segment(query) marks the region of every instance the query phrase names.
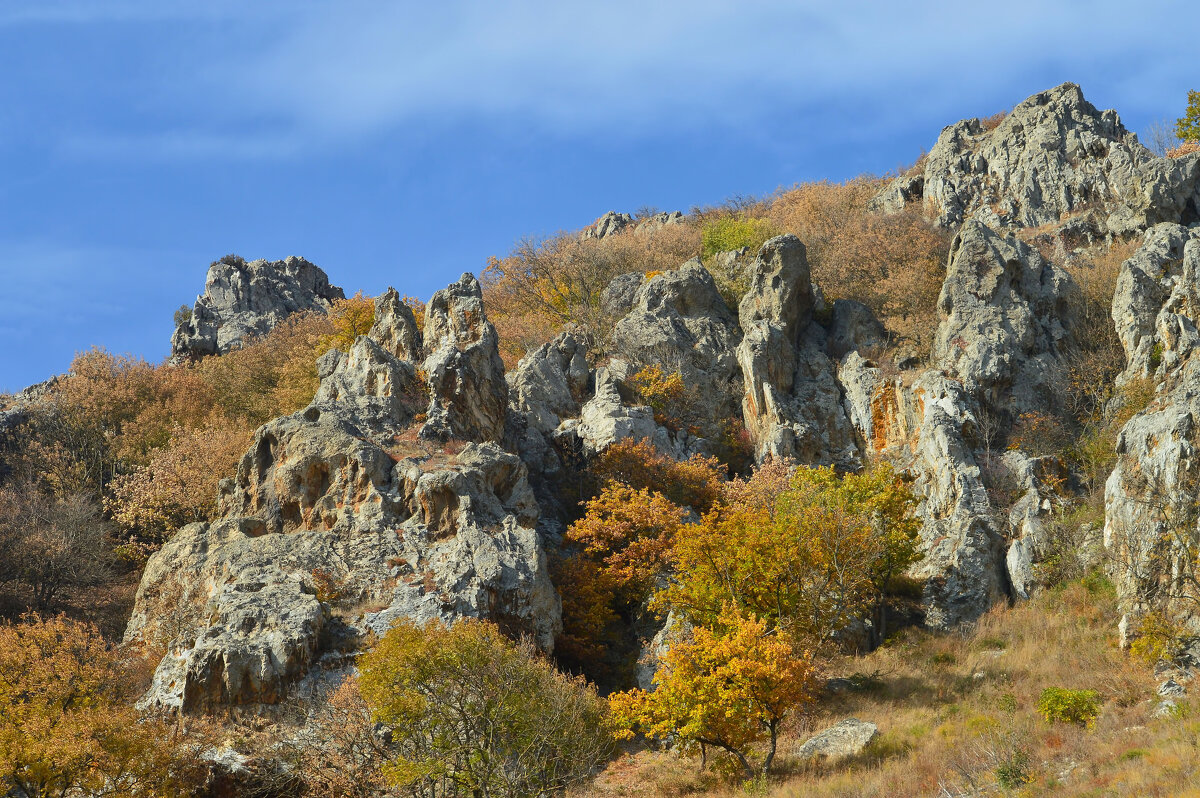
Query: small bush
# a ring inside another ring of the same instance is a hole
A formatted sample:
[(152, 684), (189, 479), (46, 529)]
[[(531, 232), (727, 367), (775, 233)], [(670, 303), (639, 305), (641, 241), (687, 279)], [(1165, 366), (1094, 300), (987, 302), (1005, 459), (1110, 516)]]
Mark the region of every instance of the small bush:
[(174, 312), (173, 317), (174, 323), (177, 328), (191, 321), (193, 311), (188, 305), (183, 304)]
[(1031, 761), (1027, 752), (1022, 749), (1016, 749), (1006, 759), (997, 766), (996, 771), (997, 783), (1003, 789), (1017, 789), (1033, 781), (1033, 776), (1031, 770)]
[(768, 219), (739, 216), (725, 216), (708, 223), (703, 227), (701, 235), (702, 255), (706, 258), (721, 252), (736, 250), (745, 247), (756, 250), (769, 239), (778, 234), (778, 228)]
[(513, 645), (493, 625), (464, 618), (448, 629), (436, 621), (422, 627), (407, 620), (400, 621), (359, 661), (361, 690), (374, 722), (391, 728), (390, 761), (383, 766), (383, 775), (406, 795), (423, 798), (464, 795), (520, 796), (561, 794), (569, 787), (585, 780), (608, 759), (612, 747), (605, 702), (581, 680), (560, 674), (528, 645)]
[(1186, 631), (1180, 624), (1173, 622), (1160, 612), (1151, 612), (1142, 618), (1137, 626), (1135, 639), (1130, 643), (1130, 655), (1149, 664), (1161, 661), (1174, 662), (1184, 650), (1187, 639)]
[(1099, 694), (1093, 690), (1079, 690), (1054, 687), (1043, 690), (1038, 700), (1037, 711), (1047, 722), (1073, 724), (1093, 728), (1100, 713), (1101, 705)]

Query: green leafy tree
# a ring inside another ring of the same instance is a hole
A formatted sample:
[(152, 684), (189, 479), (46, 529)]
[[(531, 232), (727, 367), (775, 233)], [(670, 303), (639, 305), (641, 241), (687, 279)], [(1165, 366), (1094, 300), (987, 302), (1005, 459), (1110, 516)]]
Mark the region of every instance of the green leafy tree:
[(514, 645), (494, 625), (465, 619), (448, 628), (435, 621), (423, 627), (402, 619), (359, 661), (361, 690), (374, 720), (391, 730), (393, 755), (382, 771), (389, 781), (408, 795), (429, 798), (460, 796), (512, 797), (556, 794), (585, 780), (608, 759), (612, 745), (604, 701), (581, 680), (560, 674), (527, 644)]
[(1188, 92), (1188, 104), (1184, 116), (1176, 121), (1175, 131), (1178, 138), (1185, 141), (1200, 142), (1200, 91), (1192, 90)]

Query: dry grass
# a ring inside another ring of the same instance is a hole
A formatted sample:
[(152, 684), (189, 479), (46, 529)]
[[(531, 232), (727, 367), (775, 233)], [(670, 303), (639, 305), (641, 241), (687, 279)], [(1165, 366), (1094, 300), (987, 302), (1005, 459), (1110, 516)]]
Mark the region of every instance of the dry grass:
[[(1105, 582), (1092, 581), (1093, 592), (1077, 582), (1013, 608), (998, 608), (984, 617), (968, 635), (937, 635), (910, 628), (871, 655), (833, 662), (829, 675), (872, 674), (875, 678), (859, 678), (858, 688), (824, 699), (813, 715), (798, 723), (780, 749), (786, 755), (810, 732), (851, 716), (878, 723), (881, 735), (863, 756), (837, 763), (803, 763), (785, 758), (771, 783), (752, 786), (755, 792), (780, 798), (819, 796), (1040, 795), (1070, 796), (1197, 795), (1194, 775), (1200, 767), (1199, 720), (1185, 701), (1176, 717), (1153, 719), (1155, 682), (1149, 668), (1130, 659), (1115, 646), (1115, 605)], [(732, 795), (746, 790), (667, 753), (644, 750), (627, 754), (607, 769), (586, 794), (594, 798), (622, 795)], [(1104, 703), (1094, 729), (1049, 724), (1035, 712), (1039, 695), (1047, 686), (1098, 690)]]

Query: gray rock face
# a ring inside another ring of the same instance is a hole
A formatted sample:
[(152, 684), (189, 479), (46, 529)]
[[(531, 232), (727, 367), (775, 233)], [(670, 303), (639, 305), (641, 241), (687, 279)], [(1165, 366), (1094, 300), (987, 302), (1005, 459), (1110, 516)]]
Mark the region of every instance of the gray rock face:
[(582, 240), (599, 239), (629, 231), (640, 233), (653, 233), (666, 226), (681, 223), (684, 217), (681, 211), (657, 213), (637, 221), (628, 214), (609, 211), (602, 216), (597, 222), (584, 230), (580, 237)]
[(1161, 158), (1142, 164), (1135, 174), (1132, 189), (1126, 192), (1123, 203), (1113, 210), (1106, 223), (1108, 230), (1115, 234), (1128, 237), (1161, 223), (1177, 223), (1190, 226), (1200, 221), (1200, 152), (1179, 158)]
[(631, 311), (637, 299), (638, 293), (645, 281), (644, 275), (638, 272), (616, 276), (601, 294), (601, 307), (607, 317), (618, 319), (622, 318)]
[(706, 428), (712, 427), (735, 414), (741, 391), (740, 376), (734, 350), (738, 340), (737, 323), (718, 291), (711, 275), (698, 260), (692, 260), (675, 270), (663, 272), (646, 281), (639, 289), (631, 311), (617, 323), (613, 335), (613, 349), (634, 364), (661, 367), (666, 373), (679, 372), (687, 386), (695, 391), (697, 420)]
[(859, 720), (855, 718), (848, 718), (818, 733), (797, 748), (795, 756), (800, 759), (807, 759), (818, 756), (834, 759), (858, 755), (879, 735), (876, 724)]
[(422, 337), (411, 308), (402, 301), (397, 291), (390, 286), (385, 293), (375, 299), (374, 322), (368, 336), (395, 358), (417, 364), (422, 360), (423, 350)]
[(585, 347), (572, 334), (564, 333), (521, 359), (516, 369), (508, 374), (510, 409), (527, 420), (528, 427), (543, 433), (553, 432), (565, 418), (577, 418), (588, 389), (590, 371), (587, 360)]
[(825, 330), (811, 320), (816, 301), (804, 246), (794, 235), (774, 237), (763, 245), (754, 263), (751, 287), (740, 305), (740, 320), (744, 336), (736, 351), (744, 386), (742, 406), (746, 427), (754, 441), (758, 459), (789, 458), (804, 464), (839, 464), (854, 467), (860, 455), (857, 439), (845, 412), (833, 362), (826, 356), (827, 340)]
[(459, 281), (435, 293), (427, 306), (424, 332), (429, 354), (423, 364), (431, 395), (426, 422), (421, 432), (422, 437), (441, 439), (457, 438), (474, 441), (498, 441), (503, 437), (508, 399), (503, 364), (499, 354), (497, 332), (484, 313), (481, 286), (471, 274), (463, 274)]
[(945, 227), (957, 225), (976, 215), (993, 226), (1034, 226), (1057, 222), (1063, 216), (1093, 205), (1113, 206), (1146, 194), (1145, 181), (1137, 176), (1139, 168), (1155, 159), (1123, 126), (1114, 110), (1099, 111), (1085, 100), (1078, 85), (1067, 83), (1033, 96), (1016, 106), (994, 129), (987, 130), (979, 119), (965, 120), (944, 129), (919, 173), (897, 178), (874, 199), (876, 208), (895, 212), (909, 202), (923, 201)]
[(979, 444), (979, 414), (978, 405), (958, 381), (947, 377), (938, 369), (930, 369), (914, 379), (909, 374), (885, 379), (881, 371), (853, 353), (843, 360), (840, 378), (846, 389), (845, 400), (848, 414), (858, 430), (869, 457), (885, 458), (913, 477), (912, 488), (921, 501), (916, 510), (923, 521), (918, 543), (924, 557), (914, 568), (911, 575), (926, 580), (923, 602), (928, 626), (945, 629), (975, 620), (1005, 595), (1003, 536), (997, 526), (976, 454)]
[(933, 359), (952, 376), (961, 380), (968, 390), (994, 410), (1005, 411), (1013, 418), (1022, 413), (1052, 409), (1061, 393), (1059, 383), (1064, 370), (1058, 356), (1067, 341), (1071, 318), (1071, 303), (1078, 293), (1068, 274), (1013, 237), (1006, 238), (978, 222), (966, 222), (952, 244), (947, 273), (937, 306), (941, 319), (934, 342)]
[(1200, 415), (1200, 358), (1196, 357), (1200, 263), (1200, 232), (1165, 223), (1148, 232), (1141, 248), (1123, 265), (1113, 303), (1113, 316), (1128, 358), (1123, 380), (1149, 376), (1158, 389), (1152, 401), (1125, 424), (1117, 440), (1118, 462), (1106, 485), (1106, 522), (1103, 539), (1113, 564), (1113, 574), (1123, 606), (1134, 618), (1156, 605), (1176, 610), (1200, 630), (1200, 621), (1191, 602), (1178, 600), (1193, 590), (1189, 582), (1194, 572), (1194, 554), (1190, 549), (1198, 534), (1194, 498), (1200, 490), (1200, 463), (1196, 456), (1200, 433), (1196, 420)]
[(414, 416), (425, 408), (428, 398), (426, 388), (420, 381), (412, 363), (395, 358), (370, 336), (360, 336), (347, 354), (333, 349), (318, 361), (318, 373), (322, 380), (313, 401), (311, 415), (335, 405), (340, 418), (346, 419), (382, 438), (400, 433), (411, 424)]
[(207, 275), (205, 293), (197, 298), (190, 318), (179, 325), (172, 337), (172, 354), (182, 357), (195, 357), (225, 353), (249, 337), (264, 335), (290, 314), (302, 311), (327, 311), (335, 300), (344, 298), (343, 290), (330, 284), (324, 271), (303, 258), (289, 257), (281, 261), (256, 260), (248, 263), (228, 257), (212, 264)]
[[(491, 443), (459, 443), (443, 448), (418, 441), (413, 420), (424, 400), (413, 364), (393, 355), (395, 324), (377, 325), (373, 332), (389, 344), (361, 336), (347, 354), (333, 351), (320, 360), (322, 382), (312, 406), (260, 427), (234, 478), (222, 482), (219, 521), (188, 526), (149, 559), (125, 636), (129, 642), (169, 647), (142, 705), (193, 712), (230, 704), (274, 703), (334, 644), (369, 631), (383, 635), (397, 617), (450, 623), (461, 617), (489, 618), (514, 634), (527, 634), (549, 652), (561, 627), (561, 612), (536, 527), (540, 513), (520, 458)], [(453, 368), (476, 368), (472, 378), (485, 374), (470, 353), (484, 351), (490, 328), (464, 279), (437, 303), (430, 325), (442, 347), (467, 356), (442, 358), (444, 385), (470, 385), (492, 397), (505, 397), (502, 368), (491, 373), (499, 386), (463, 378)]]

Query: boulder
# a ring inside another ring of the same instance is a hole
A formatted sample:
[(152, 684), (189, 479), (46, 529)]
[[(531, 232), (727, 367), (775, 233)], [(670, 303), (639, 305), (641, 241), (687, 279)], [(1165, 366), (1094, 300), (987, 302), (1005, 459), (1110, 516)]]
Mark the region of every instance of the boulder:
[(1115, 110), (1100, 111), (1085, 100), (1078, 85), (1068, 82), (1023, 101), (993, 127), (978, 119), (961, 121), (944, 129), (919, 170), (893, 180), (874, 200), (874, 208), (894, 213), (910, 202), (923, 202), (942, 226), (953, 227), (974, 217), (992, 226), (1023, 227), (1056, 223), (1063, 217), (1097, 206), (1113, 207), (1146, 194), (1145, 179), (1138, 176), (1138, 169), (1155, 158), (1122, 124)]
[(819, 756), (830, 759), (838, 759), (857, 755), (863, 752), (878, 735), (878, 727), (874, 723), (862, 721), (855, 718), (848, 718), (816, 734), (797, 748), (795, 752), (796, 758), (804, 760)]
[(422, 437), (446, 440), (452, 438), (474, 441), (499, 441), (504, 435), (508, 397), (503, 364), (499, 354), (496, 330), (484, 312), (481, 286), (472, 274), (463, 274), (459, 281), (435, 293), (427, 306), (424, 334), (429, 353), (423, 365), (430, 392), (430, 402), (425, 423), (421, 432)]
[(590, 373), (585, 346), (571, 333), (563, 333), (550, 342), (527, 354), (507, 376), (510, 410), (525, 419), (528, 427), (543, 433), (549, 433), (557, 429), (564, 418), (577, 418), (587, 393)]
[(293, 256), (280, 261), (256, 260), (248, 263), (235, 256), (227, 256), (209, 267), (204, 294), (198, 297), (188, 319), (181, 320), (172, 337), (172, 355), (191, 358), (224, 353), (251, 337), (264, 335), (291, 314), (304, 311), (326, 312), (335, 300), (344, 298), (343, 290), (330, 284), (325, 272), (305, 259)]

